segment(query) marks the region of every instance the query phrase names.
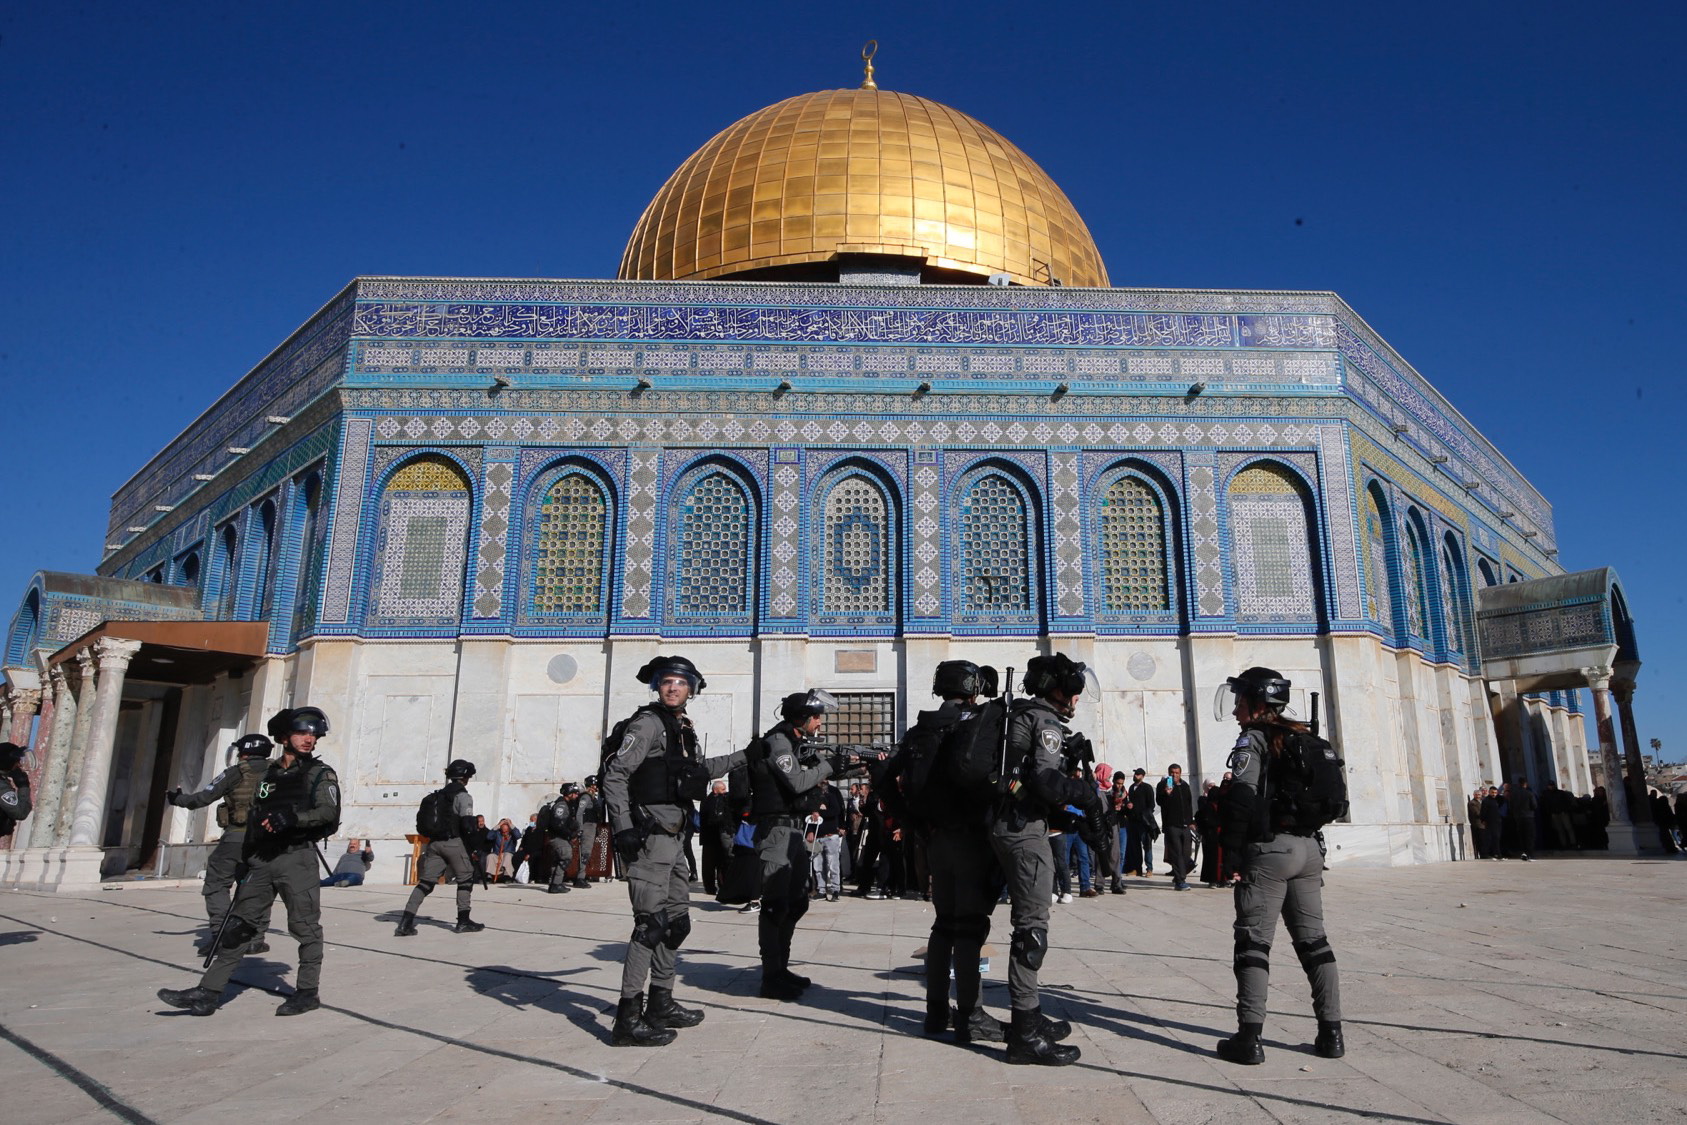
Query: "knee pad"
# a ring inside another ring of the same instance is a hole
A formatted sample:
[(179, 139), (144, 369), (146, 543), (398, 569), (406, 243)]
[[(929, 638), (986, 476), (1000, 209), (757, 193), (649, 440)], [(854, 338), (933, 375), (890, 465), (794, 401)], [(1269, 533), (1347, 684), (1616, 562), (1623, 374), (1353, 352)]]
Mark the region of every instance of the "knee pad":
[(251, 923), (243, 919), (236, 917), (231, 919), (224, 931), (221, 943), (221, 948), (226, 949), (242, 948), (251, 942), (258, 934), (258, 928)]
[(1336, 959), (1335, 955), (1325, 936), (1321, 935), (1314, 938), (1294, 942), (1293, 946), (1303, 968), (1309, 974), (1323, 964), (1333, 964)]
[(432, 893), (436, 886), (436, 881), (426, 880), (417, 882), (417, 887), (424, 898)]
[(1234, 970), (1239, 976), (1245, 969), (1257, 969), (1269, 973), (1269, 961), (1270, 945), (1258, 942), (1247, 936), (1238, 935), (1235, 941), (1233, 965)]
[(664, 911), (635, 913), (635, 924), (631, 940), (652, 949), (663, 944), (668, 932), (668, 920)]
[(1048, 946), (1047, 941), (1047, 931), (1043, 929), (1020, 929), (1013, 932), (1011, 942), (1011, 953), (1013, 958), (1025, 967), (1032, 970), (1039, 969), (1045, 958)]
[(671, 950), (678, 950), (690, 932), (692, 927), (689, 912), (684, 912), (674, 919), (667, 926), (665, 943)]

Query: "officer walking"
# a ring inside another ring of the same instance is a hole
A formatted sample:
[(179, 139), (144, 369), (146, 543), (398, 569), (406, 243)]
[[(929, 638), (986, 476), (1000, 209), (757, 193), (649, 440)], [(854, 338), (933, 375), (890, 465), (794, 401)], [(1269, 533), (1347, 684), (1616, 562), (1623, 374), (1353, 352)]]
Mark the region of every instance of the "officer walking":
[(1309, 728), (1284, 716), (1291, 682), (1272, 669), (1254, 666), (1227, 680), (1219, 693), (1215, 711), (1221, 719), (1226, 709), (1242, 730), (1227, 763), (1233, 782), (1224, 807), (1224, 838), (1245, 843), (1240, 849), (1242, 880), (1235, 895), (1234, 971), (1238, 982), (1238, 1033), (1218, 1043), (1217, 1053), (1225, 1060), (1244, 1065), (1260, 1064), (1265, 1056), (1259, 1040), (1266, 1012), (1271, 944), (1281, 914), (1310, 983), (1318, 1030), (1313, 1050), (1325, 1059), (1344, 1055), (1337, 967), (1325, 931), (1321, 898), (1323, 855), (1315, 836), (1323, 821), (1309, 817), (1295, 797), (1301, 789), (1287, 773), (1282, 757), (1286, 740), (1309, 733)]
[[(656, 692), (657, 701), (640, 708), (610, 732), (601, 777), (607, 818), (616, 851), (625, 864), (635, 925), (625, 955), (620, 996), (610, 1042), (617, 1046), (661, 1046), (674, 1040), (676, 1028), (693, 1027), (705, 1018), (701, 1010), (683, 1008), (672, 999), (676, 954), (691, 928), (689, 912), (690, 875), (679, 838), (695, 801), (705, 795), (709, 780), (743, 762), (742, 751), (705, 760), (701, 757), (694, 729), (685, 712), (686, 702), (707, 684), (690, 659), (659, 655), (640, 668), (636, 678)], [(649, 979), (649, 1005), (643, 991)]]
[(760, 996), (785, 1001), (796, 1000), (812, 981), (789, 970), (790, 947), (796, 925), (808, 909), (809, 854), (805, 837), (805, 818), (822, 807), (827, 778), (834, 774), (833, 762), (820, 758), (808, 744), (820, 730), (825, 714), (836, 707), (835, 699), (825, 691), (814, 689), (785, 697), (781, 703), (781, 721), (754, 743), (747, 755), (751, 813), (762, 879), (759, 944), (762, 967)]
[(1080, 1049), (1057, 1042), (1071, 1032), (1069, 1023), (1046, 1019), (1040, 1010), (1038, 972), (1048, 949), (1049, 910), (1054, 884), (1053, 858), (1047, 841), (1050, 815), (1070, 804), (1100, 818), (1100, 794), (1086, 778), (1070, 776), (1076, 766), (1067, 753), (1066, 721), (1074, 714), (1077, 698), (1085, 686), (1084, 665), (1056, 652), (1029, 660), (1024, 682), (1027, 697), (1017, 701), (1007, 721), (1007, 759), (1011, 789), (994, 810), (988, 839), (1007, 880), (1011, 906), (1012, 931), (1009, 986), (1012, 1009), (1006, 1061), (1017, 1064), (1067, 1065), (1079, 1059)]
[(456, 886), (457, 919), (453, 931), (457, 933), (481, 932), (486, 927), (470, 917), (472, 890), (480, 867), (479, 852), (485, 848), (485, 833), (476, 819), (472, 798), (465, 788), (477, 771), (473, 763), (459, 758), (446, 766), (446, 786), (425, 798), (418, 816), (418, 832), (430, 839), (417, 862), (417, 883), (408, 899), (394, 936), (416, 936), (416, 914), (424, 899), (432, 893), (445, 870), (451, 870)]
[[(991, 925), (990, 916), (999, 898), (1000, 874), (988, 843), (989, 805), (965, 801), (944, 776), (928, 780), (919, 800), (911, 802), (907, 814), (916, 832), (925, 833), (935, 917), (927, 944), (925, 1033), (935, 1035), (952, 1026), (955, 1042), (962, 1044), (978, 1041), (1003, 1042), (1004, 1026), (982, 1008), (980, 959)], [(996, 670), (959, 659), (940, 662), (934, 673), (932, 693), (944, 701), (935, 711), (922, 711), (903, 740), (904, 754), (935, 753), (950, 728), (973, 717), (981, 697), (998, 695)], [(955, 1008), (951, 1014), (949, 1003), (951, 970), (954, 978)]]
[[(576, 783), (568, 782), (562, 784), (558, 798), (548, 805), (540, 819), (540, 827), (547, 835), (547, 848), (551, 862), (547, 892), (553, 894), (566, 893), (571, 889), (566, 871), (573, 857), (572, 842), (579, 829), (578, 807), (582, 793), (581, 787)], [(573, 883), (575, 887), (586, 888), (591, 885), (583, 878), (584, 859), (582, 855), (582, 867)]]
[[(198, 944), (201, 957), (210, 952), (230, 904), (230, 889), (235, 885), (245, 846), (249, 816), (258, 785), (268, 770), (273, 743), (265, 735), (253, 733), (240, 738), (229, 747), (238, 759), (202, 789), (187, 795), (178, 787), (165, 795), (169, 805), (192, 810), (220, 800), (214, 818), (223, 835), (207, 859), (202, 889), (210, 931)], [(258, 936), (246, 952), (259, 953), (270, 949), (262, 936), (267, 930), (270, 910), (267, 903), (257, 924)]]
[(287, 912), (289, 931), (299, 943), (299, 964), (294, 993), (275, 1010), (280, 1017), (316, 1010), (323, 952), (316, 842), (334, 835), (340, 820), (340, 794), (336, 772), (314, 755), (317, 742), (329, 732), (328, 718), (320, 709), (310, 706), (279, 712), (268, 724), (272, 733), (284, 733), (281, 756), (269, 764), (253, 799), (244, 851), (245, 867), (216, 958), (194, 989), (161, 989), (157, 995), (165, 1003), (203, 1017), (212, 1015), (233, 972), (278, 894)]

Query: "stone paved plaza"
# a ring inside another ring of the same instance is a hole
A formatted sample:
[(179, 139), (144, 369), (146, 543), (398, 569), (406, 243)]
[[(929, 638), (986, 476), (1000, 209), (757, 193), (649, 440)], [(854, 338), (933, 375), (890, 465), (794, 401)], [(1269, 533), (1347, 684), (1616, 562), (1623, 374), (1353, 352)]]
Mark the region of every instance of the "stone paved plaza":
[[(679, 999), (706, 1009), (708, 1021), (663, 1050), (611, 1049), (606, 1038), (630, 916), (620, 884), (556, 897), (523, 886), (476, 892), (475, 913), (489, 929), (461, 937), (441, 923), (452, 914), (449, 888), (433, 898), (419, 938), (392, 937), (400, 887), (325, 891), (325, 1010), (285, 1021), (271, 1015), (296, 953), (285, 934), (271, 934), (274, 953), (246, 961), (222, 1011), (207, 1020), (163, 1008), (154, 990), (194, 983), (191, 937), (203, 917), (197, 887), (136, 883), (86, 896), (0, 893), (6, 984), (0, 992), (0, 1060), (15, 1121), (267, 1122), (271, 1121), (824, 1122), (1252, 1122), (1369, 1118), (1392, 1122), (1671, 1121), (1687, 1116), (1687, 944), (1681, 939), (1686, 862), (1571, 860), (1338, 870), (1328, 879), (1327, 906), (1342, 971), (1349, 1055), (1339, 1062), (1315, 1058), (1305, 980), (1280, 932), (1264, 1066), (1240, 1069), (1214, 1059), (1213, 1041), (1233, 1027), (1229, 894), (1201, 888), (1177, 895), (1164, 879), (1132, 881), (1130, 893), (1055, 908), (1045, 1007), (1072, 1022), (1084, 1058), (1072, 1068), (1006, 1067), (996, 1046), (963, 1049), (923, 1038), (916, 958), (932, 915), (923, 902), (817, 903), (798, 932), (795, 961), (816, 980), (807, 1003), (781, 1004), (756, 998), (755, 919), (696, 897), (697, 926), (681, 956)], [(985, 986), (989, 1005), (1006, 1015), (1000, 953)], [(995, 934), (1005, 948), (1005, 909)]]

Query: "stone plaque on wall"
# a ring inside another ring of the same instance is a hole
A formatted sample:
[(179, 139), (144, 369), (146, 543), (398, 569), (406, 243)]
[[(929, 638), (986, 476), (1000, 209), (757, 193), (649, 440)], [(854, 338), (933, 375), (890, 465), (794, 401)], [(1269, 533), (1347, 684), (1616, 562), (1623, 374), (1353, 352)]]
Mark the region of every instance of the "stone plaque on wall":
[(877, 650), (838, 650), (835, 654), (835, 672), (840, 673), (872, 673), (877, 671)]

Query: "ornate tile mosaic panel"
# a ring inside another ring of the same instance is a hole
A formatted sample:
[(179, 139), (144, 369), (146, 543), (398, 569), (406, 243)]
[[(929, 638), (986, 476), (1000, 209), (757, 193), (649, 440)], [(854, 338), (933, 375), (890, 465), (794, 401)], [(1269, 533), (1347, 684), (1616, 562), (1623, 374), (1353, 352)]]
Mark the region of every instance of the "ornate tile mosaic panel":
[(472, 497), (469, 484), (456, 466), (443, 458), (423, 456), (400, 469), (386, 483), (379, 510), (371, 604), (374, 623), (386, 625), (435, 625), (456, 623), (459, 619)]
[(1054, 530), (1053, 559), (1055, 583), (1055, 605), (1058, 617), (1079, 617), (1085, 612), (1079, 458), (1075, 451), (1057, 451), (1050, 454), (1049, 484), (1050, 488), (1050, 522)]
[(1417, 530), (1408, 517), (1404, 527), (1405, 557), (1405, 575), (1408, 632), (1411, 636), (1429, 639), (1429, 630), (1428, 587), (1423, 545)]
[(1307, 502), (1297, 483), (1278, 468), (1264, 465), (1246, 468), (1232, 479), (1229, 490), (1232, 554), (1235, 570), (1239, 617), (1257, 621), (1295, 622), (1315, 620), (1315, 590), (1306, 515)]
[(488, 459), (483, 478), (483, 493), (478, 564), (476, 569), (473, 609), (476, 619), (496, 619), (503, 613), (503, 595), (510, 525), (515, 450), (488, 450)]
[(801, 532), (800, 490), (801, 470), (797, 463), (780, 463), (772, 472), (772, 506), (770, 532), (771, 578), (768, 603), (771, 615), (776, 618), (791, 618), (797, 615), (799, 604), (798, 558), (800, 554)]
[(1035, 613), (1035, 564), (1032, 548), (1032, 518), (1019, 487), (999, 470), (985, 469), (972, 472), (959, 488), (955, 528), (957, 568), (955, 594), (958, 619), (969, 621), (1016, 620)]
[(1185, 454), (1185, 491), (1188, 508), (1189, 546), (1195, 587), (1197, 617), (1221, 618), (1226, 607), (1223, 571), (1223, 552), (1219, 528), (1216, 483), (1216, 455), (1209, 450), (1191, 450)]
[(548, 488), (539, 507), (535, 538), (531, 611), (536, 617), (601, 614), (604, 606), (605, 550), (608, 542), (609, 506), (601, 486), (580, 471), (567, 471)]
[(651, 589), (656, 527), (657, 490), (661, 461), (661, 452), (654, 449), (635, 449), (630, 454), (627, 478), (628, 491), (626, 545), (622, 558), (625, 571), (622, 599), (622, 615), (635, 620), (650, 619), (653, 611)]
[(1386, 531), (1387, 524), (1374, 492), (1366, 487), (1364, 495), (1365, 526), (1367, 547), (1366, 572), (1367, 615), (1383, 627), (1385, 635), (1390, 635), (1394, 627), (1394, 615)]
[(353, 586), (353, 572), (357, 551), (364, 483), (368, 473), (373, 426), (369, 420), (353, 418), (346, 421), (345, 434), (336, 468), (336, 494), (330, 536), (329, 558), (322, 619), (324, 623), (341, 624), (348, 620)]
[(1100, 501), (1101, 588), (1107, 610), (1116, 613), (1146, 613), (1167, 611), (1170, 607), (1166, 569), (1164, 512), (1156, 494), (1144, 481), (1128, 476), (1121, 476), (1108, 486)]
[(891, 508), (881, 488), (864, 474), (848, 474), (826, 490), (817, 553), (813, 568), (815, 591), (815, 613), (828, 616), (845, 616), (880, 622), (891, 620), (895, 587), (895, 535), (890, 518)]
[(752, 502), (743, 485), (731, 474), (718, 468), (699, 471), (680, 493), (675, 512), (675, 536), (671, 544), (671, 614), (675, 619), (710, 618), (731, 624), (748, 624), (751, 618), (754, 568), (755, 516)]

